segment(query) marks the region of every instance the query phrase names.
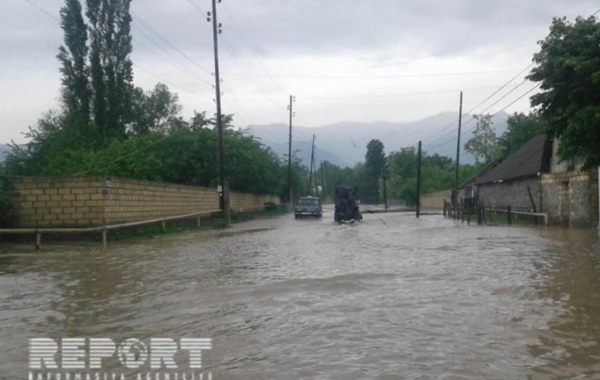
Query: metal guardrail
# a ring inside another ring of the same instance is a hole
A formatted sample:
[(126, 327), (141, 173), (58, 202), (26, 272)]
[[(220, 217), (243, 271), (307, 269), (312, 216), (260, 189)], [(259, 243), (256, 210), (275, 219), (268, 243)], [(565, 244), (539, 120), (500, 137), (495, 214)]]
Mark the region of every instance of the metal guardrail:
[(544, 225), (548, 227), (548, 217), (547, 213), (538, 213), (524, 212), (508, 210), (496, 209), (489, 209), (490, 212), (503, 213), (515, 215), (531, 216), (538, 217), (543, 217), (544, 219)]
[(107, 231), (112, 230), (158, 223), (162, 223), (162, 227), (165, 228), (165, 223), (168, 221), (183, 219), (197, 218), (198, 227), (200, 226), (202, 218), (211, 217), (216, 213), (221, 212), (221, 210), (214, 211), (188, 214), (141, 221), (93, 227), (79, 228), (28, 228), (6, 229), (0, 229), (0, 235), (3, 234), (13, 235), (18, 234), (36, 234), (36, 249), (39, 250), (41, 246), (41, 234), (83, 234), (88, 233), (101, 232), (102, 236), (102, 241), (103, 247), (107, 247)]

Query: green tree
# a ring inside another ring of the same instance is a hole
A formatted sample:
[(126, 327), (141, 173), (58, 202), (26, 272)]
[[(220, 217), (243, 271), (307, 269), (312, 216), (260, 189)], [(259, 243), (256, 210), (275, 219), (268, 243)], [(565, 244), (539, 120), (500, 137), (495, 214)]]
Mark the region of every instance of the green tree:
[(370, 177), (369, 184), (366, 189), (369, 194), (375, 194), (375, 203), (379, 203), (379, 180), (381, 177), (386, 161), (384, 150), (384, 146), (382, 142), (376, 139), (372, 139), (367, 145), (367, 149), (364, 167), (369, 177)]
[(57, 57), (61, 64), (60, 71), (62, 75), (62, 88), (61, 92), (63, 109), (65, 114), (69, 119), (85, 125), (89, 124), (90, 118), (90, 90), (89, 85), (87, 59), (88, 50), (87, 41), (87, 26), (83, 18), (82, 11), (82, 6), (79, 0), (66, 0), (60, 12), (61, 21), (61, 25), (64, 32), (64, 45), (59, 47), (59, 53)]
[(497, 137), (492, 125), (494, 124), (490, 115), (474, 115), (473, 117), (477, 122), (472, 138), (468, 140), (464, 146), (466, 151), (473, 154), (478, 163), (482, 158), (484, 162), (488, 162), (499, 156), (500, 150)]
[(557, 18), (553, 19), (548, 36), (543, 40), (539, 41), (540, 51), (534, 55), (533, 61), (537, 64), (527, 79), (540, 83), (541, 93), (532, 96), (531, 101), (532, 106), (539, 107), (541, 117), (547, 122), (549, 135), (560, 139), (559, 157), (563, 159), (584, 158), (587, 167), (600, 165), (600, 25), (594, 16), (586, 18), (578, 17), (573, 24), (565, 18)]
[(507, 130), (499, 139), (499, 144), (501, 148), (501, 152), (503, 156), (508, 156), (514, 153), (522, 146), (534, 137), (538, 135), (546, 133), (547, 126), (545, 122), (535, 113), (526, 114), (522, 113), (515, 113), (507, 119)]
[(131, 23), (130, 6), (131, 0), (87, 0), (87, 10), (86, 14), (89, 21), (90, 48), (89, 59), (91, 79), (93, 120), (100, 130), (104, 146), (109, 144), (111, 138), (126, 138), (126, 125), (133, 120), (133, 78), (132, 63), (129, 57), (132, 51)]
[(131, 126), (132, 132), (136, 135), (145, 134), (151, 132), (166, 133), (176, 120), (182, 108), (177, 94), (171, 92), (167, 86), (159, 82), (152, 90), (145, 92), (140, 88), (135, 88), (133, 96), (133, 108), (135, 116)]

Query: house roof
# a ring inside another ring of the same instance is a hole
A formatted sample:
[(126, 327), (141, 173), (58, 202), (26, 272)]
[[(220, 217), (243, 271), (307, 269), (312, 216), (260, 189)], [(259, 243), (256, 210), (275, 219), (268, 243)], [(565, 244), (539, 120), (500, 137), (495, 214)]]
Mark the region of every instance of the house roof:
[(462, 189), (466, 186), (472, 184), (470, 183), (476, 182), (476, 180), (484, 175), (489, 171), (499, 164), (504, 158), (505, 157), (501, 157), (491, 161), (491, 162), (484, 166), (481, 170), (471, 177), (467, 179), (458, 186), (458, 189)]
[(477, 180), (475, 184), (483, 184), (501, 181), (513, 180), (530, 177), (537, 177), (538, 173), (547, 171), (551, 154), (551, 145), (546, 135), (538, 135), (530, 140), (513, 154), (505, 159), (495, 167), (486, 173)]

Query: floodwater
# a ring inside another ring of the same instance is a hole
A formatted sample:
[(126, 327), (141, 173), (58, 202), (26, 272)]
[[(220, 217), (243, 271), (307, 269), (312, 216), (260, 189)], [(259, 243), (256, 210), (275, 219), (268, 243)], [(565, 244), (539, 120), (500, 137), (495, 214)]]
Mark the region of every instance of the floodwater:
[[(47, 246), (37, 255), (28, 247), (14, 247), (0, 256), (0, 379), (23, 379), (28, 377), (28, 337), (105, 337), (113, 340), (194, 337), (213, 339), (213, 349), (203, 352), (203, 367), (215, 379), (600, 379), (600, 251), (597, 231), (532, 228), (469, 226), (434, 215), (415, 219), (412, 214), (367, 214), (363, 223), (336, 226), (329, 211), (322, 220), (295, 220), (291, 215), (234, 226), (235, 234), (193, 232), (165, 237), (112, 243), (104, 253), (96, 244)], [(113, 372), (119, 365), (109, 361)]]

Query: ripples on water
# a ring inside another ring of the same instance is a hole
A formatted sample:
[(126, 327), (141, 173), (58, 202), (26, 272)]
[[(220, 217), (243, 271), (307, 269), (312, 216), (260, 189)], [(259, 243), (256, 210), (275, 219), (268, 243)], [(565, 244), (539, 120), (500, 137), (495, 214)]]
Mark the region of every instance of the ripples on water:
[(597, 232), (470, 226), (430, 215), (417, 220), (410, 214), (367, 215), (363, 224), (338, 226), (329, 221), (295, 220), (287, 216), (276, 221), (277, 229), (222, 237), (215, 234), (191, 233), (137, 242), (113, 243), (105, 253), (95, 245), (45, 247), (41, 254), (32, 254), (22, 247), (0, 256), (0, 306), (1, 376), (8, 379), (24, 378), (27, 372), (27, 337), (99, 336), (117, 339), (130, 338), (197, 336), (214, 338), (214, 348), (205, 358), (217, 379), (508, 379), (598, 378), (600, 371), (600, 318)]

